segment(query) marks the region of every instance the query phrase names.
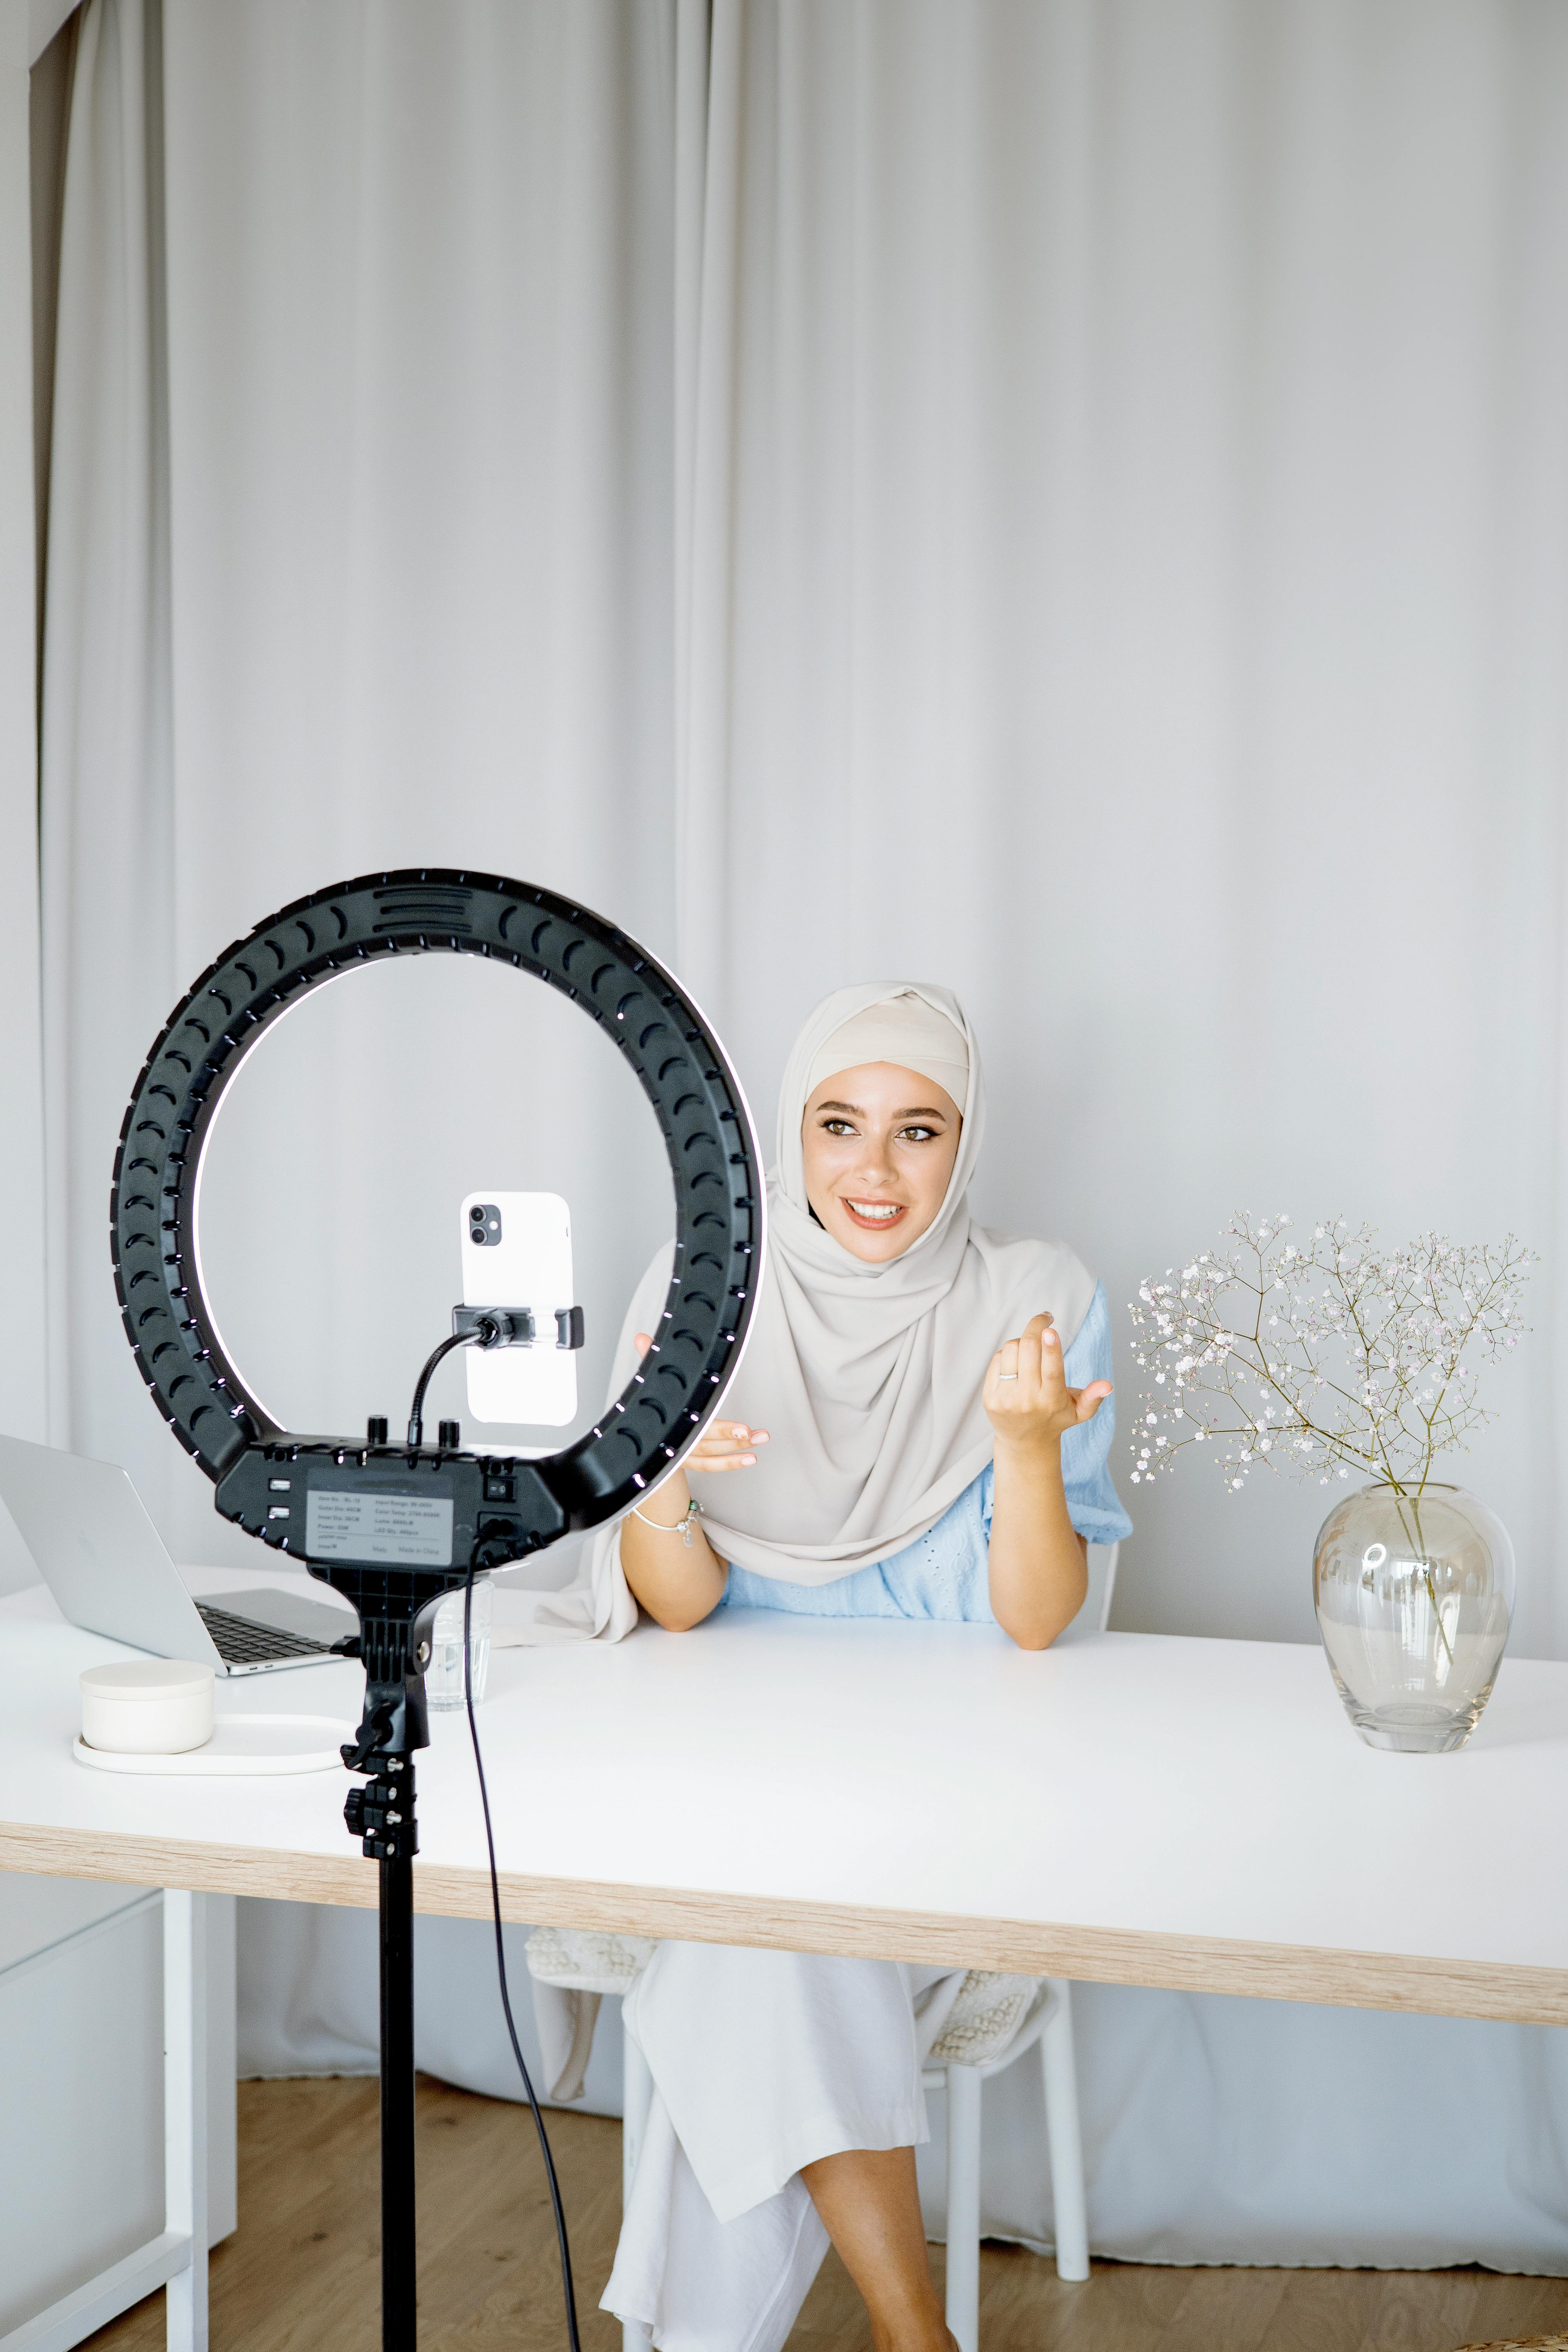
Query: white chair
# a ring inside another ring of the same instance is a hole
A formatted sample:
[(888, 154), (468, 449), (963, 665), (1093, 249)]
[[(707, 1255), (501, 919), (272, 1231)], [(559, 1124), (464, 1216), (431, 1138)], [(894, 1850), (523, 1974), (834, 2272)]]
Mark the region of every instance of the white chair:
[[(923, 2088), (946, 2094), (946, 2322), (963, 2352), (977, 2352), (981, 2200), (982, 2084), (1038, 2046), (1041, 2054), (1055, 2218), (1058, 2275), (1066, 2282), (1082, 2282), (1089, 2276), (1085, 2190), (1079, 2128), (1069, 1983), (1047, 1978), (1026, 1985), (1030, 2002), (1022, 2030), (1009, 2033), (998, 2056), (955, 2055), (964, 2042), (948, 2028), (935, 2044), (922, 2076)], [(960, 2000), (1001, 1990), (1013, 1981), (975, 1970), (966, 1980)]]
[[(1053, 2192), (1058, 2277), (1076, 2284), (1090, 2276), (1069, 1981), (1057, 1979), (1024, 1979), (977, 1970), (969, 1973), (922, 2074), (922, 2087), (946, 2093), (946, 2322), (963, 2352), (978, 2352), (982, 2084), (1039, 2047)], [(530, 1972), (541, 1982), (587, 1994), (623, 1993), (642, 1963), (603, 1952), (622, 1939), (595, 1937), (592, 1940), (612, 1969), (567, 1966), (557, 1930), (539, 1930), (529, 1942)], [(653, 2093), (652, 2076), (632, 2038), (623, 2035), (623, 2200), (629, 2196)], [(1112, 1601), (1119, 1546), (1090, 1547), (1089, 1591), (1083, 1607), (1058, 1647), (1106, 1630)], [(623, 2352), (651, 2352), (650, 2340), (641, 2328), (623, 2327)], [(590, 2040), (597, 2006), (583, 2019)]]
[[(984, 2057), (984, 2032), (964, 2034), (964, 2009), (985, 1999), (987, 1983), (999, 1991), (1009, 1980), (972, 1971), (946, 2028), (933, 2048), (922, 2077), (923, 2088), (946, 2093), (946, 2322), (963, 2352), (978, 2352), (981, 2125), (982, 2084), (1012, 2066), (1037, 2043), (1040, 2050), (1055, 2220), (1056, 2258), (1059, 2279), (1078, 2284), (1089, 2278), (1085, 2188), (1078, 2100), (1069, 1981), (1041, 1979), (1021, 2031), (1012, 2032), (995, 2058)], [(1113, 1598), (1119, 1545), (1089, 1547), (1089, 1584), (1084, 1605), (1056, 1647), (1106, 1631)], [(975, 2046), (973, 2058), (958, 2055), (966, 2037)]]

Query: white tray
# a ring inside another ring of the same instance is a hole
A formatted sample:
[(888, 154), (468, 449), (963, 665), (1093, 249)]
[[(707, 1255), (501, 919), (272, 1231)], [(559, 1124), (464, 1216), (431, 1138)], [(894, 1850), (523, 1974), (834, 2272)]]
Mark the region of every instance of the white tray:
[(295, 1774), (342, 1767), (341, 1744), (353, 1737), (353, 1727), (323, 1717), (301, 1715), (237, 1714), (217, 1717), (212, 1738), (200, 1748), (178, 1753), (115, 1753), (89, 1748), (79, 1736), (72, 1744), (78, 1762), (100, 1770), (142, 1775), (223, 1775)]

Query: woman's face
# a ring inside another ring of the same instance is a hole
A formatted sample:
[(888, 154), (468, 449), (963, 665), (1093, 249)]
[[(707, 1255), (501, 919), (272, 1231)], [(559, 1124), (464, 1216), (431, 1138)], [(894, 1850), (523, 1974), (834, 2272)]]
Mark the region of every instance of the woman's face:
[(879, 1264), (897, 1258), (933, 1224), (945, 1197), (958, 1148), (963, 1118), (950, 1096), (931, 1080), (899, 1065), (878, 1063), (838, 1073), (824, 1082), (808, 1099), (803, 1123), (805, 1181), (808, 1201), (824, 1228), (861, 1261)]

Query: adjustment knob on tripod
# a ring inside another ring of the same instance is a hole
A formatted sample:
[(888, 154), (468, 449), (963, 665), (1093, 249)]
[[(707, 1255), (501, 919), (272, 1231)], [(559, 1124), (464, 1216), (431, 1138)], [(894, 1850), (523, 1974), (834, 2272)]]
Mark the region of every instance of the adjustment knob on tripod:
[(459, 1422), (454, 1419), (442, 1419), (438, 1424), (438, 1444), (443, 1451), (456, 1451), (459, 1449), (461, 1441)]
[(385, 1416), (372, 1416), (367, 1419), (366, 1431), (367, 1443), (374, 1447), (386, 1445), (388, 1434), (388, 1422)]
[(344, 1803), (344, 1819), (351, 1834), (363, 1838), (365, 1833), (365, 1791), (363, 1788), (356, 1788), (349, 1793)]

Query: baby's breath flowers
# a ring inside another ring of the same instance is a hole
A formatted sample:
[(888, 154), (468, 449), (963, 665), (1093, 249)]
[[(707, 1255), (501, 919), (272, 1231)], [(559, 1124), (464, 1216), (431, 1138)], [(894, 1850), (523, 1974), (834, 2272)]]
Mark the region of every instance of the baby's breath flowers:
[(1217, 1248), (1142, 1285), (1131, 1309), (1136, 1334), (1135, 1359), (1152, 1382), (1138, 1402), (1132, 1443), (1134, 1485), (1153, 1477), (1190, 1444), (1211, 1447), (1226, 1486), (1238, 1489), (1257, 1466), (1329, 1481), (1356, 1475), (1420, 1494), (1435, 1458), (1489, 1418), (1477, 1401), (1477, 1360), (1493, 1360), (1512, 1349), (1524, 1328), (1520, 1307), (1534, 1253), (1510, 1235), (1498, 1244), (1459, 1245), (1435, 1233), (1385, 1254), (1368, 1227), (1351, 1234), (1344, 1220), (1315, 1226), (1310, 1240), (1287, 1239), (1292, 1220), (1283, 1215), (1257, 1223), (1238, 1212)]

